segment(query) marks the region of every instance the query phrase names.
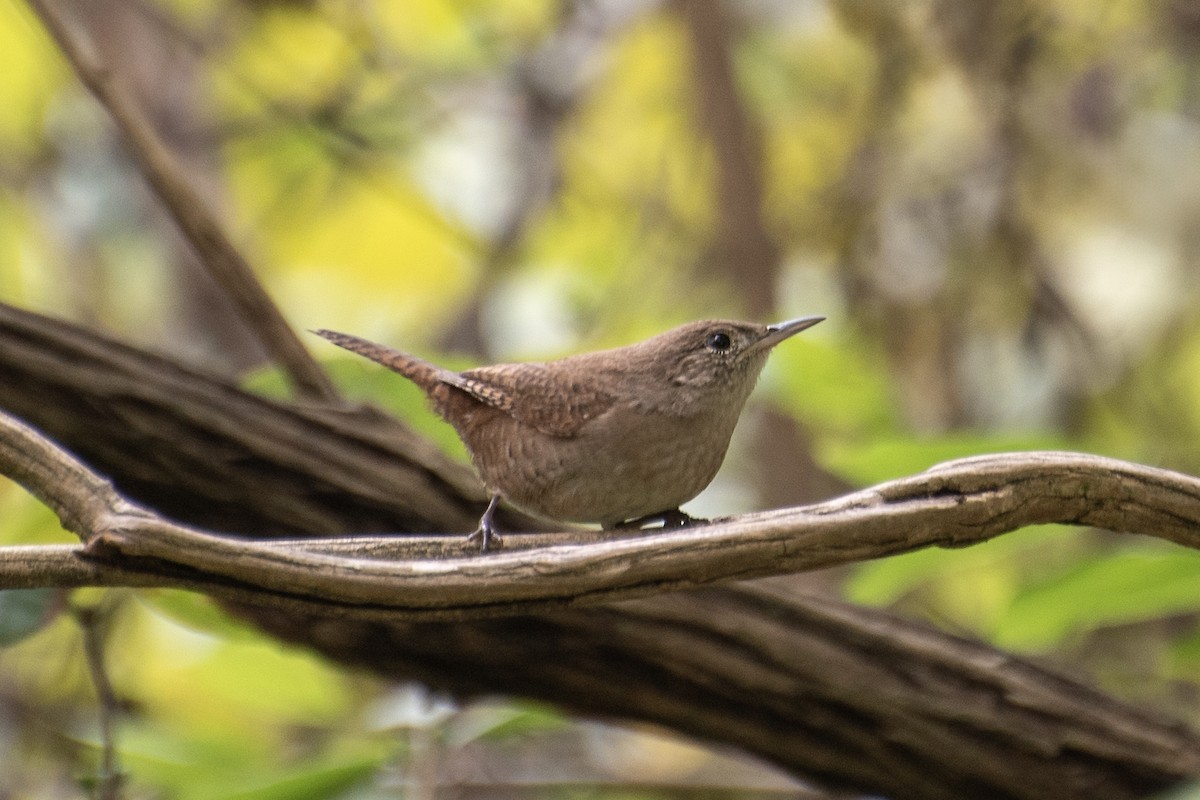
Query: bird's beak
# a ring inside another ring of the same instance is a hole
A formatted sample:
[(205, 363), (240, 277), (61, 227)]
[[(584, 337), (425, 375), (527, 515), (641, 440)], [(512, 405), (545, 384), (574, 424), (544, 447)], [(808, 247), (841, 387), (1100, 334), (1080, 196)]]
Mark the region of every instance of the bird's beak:
[(766, 334), (758, 343), (758, 347), (771, 348), (793, 335), (813, 326), (826, 319), (824, 316), (809, 316), (779, 323), (768, 325)]

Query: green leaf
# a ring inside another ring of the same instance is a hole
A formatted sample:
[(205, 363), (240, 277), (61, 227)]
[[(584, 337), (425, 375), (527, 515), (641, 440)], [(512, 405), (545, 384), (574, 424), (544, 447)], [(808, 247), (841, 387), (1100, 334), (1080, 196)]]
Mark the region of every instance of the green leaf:
[(1194, 629), (1189, 633), (1184, 635), (1170, 647), (1169, 652), (1167, 676), (1200, 684), (1200, 623), (1196, 623)]
[(57, 616), (54, 608), (58, 603), (58, 589), (19, 589), (0, 591), (0, 647), (7, 647), (15, 644), (39, 631)]
[(453, 718), (447, 736), (448, 740), (459, 746), (480, 739), (499, 740), (562, 728), (566, 723), (562, 714), (554, 709), (534, 703), (513, 702), (495, 703), (480, 703), (471, 704)]
[(972, 433), (949, 434), (934, 438), (922, 438), (910, 435), (878, 435), (864, 441), (830, 438), (821, 440), (817, 455), (822, 463), (856, 484), (867, 485), (919, 472), (939, 463), (974, 455), (1035, 450), (1071, 449), (1071, 441), (1053, 434), (1032, 432), (1024, 433), (976, 434)]
[[(232, 731), (226, 735), (200, 732), (171, 719), (132, 719), (122, 723), (118, 742), (120, 761), (131, 781), (143, 787), (155, 787), (158, 793), (184, 800), (299, 798), (324, 798), (337, 796), (372, 776), (394, 756), (394, 743), (377, 737), (329, 742), (325, 751), (306, 759), (283, 758), (280, 753), (288, 744), (274, 745), (260, 741), (251, 746)], [(97, 731), (91, 729), (71, 737), (98, 755), (100, 745)]]
[(1130, 549), (1089, 560), (1055, 577), (1020, 591), (994, 629), (994, 640), (999, 646), (1026, 649), (1044, 649), (1068, 637), (1100, 626), (1146, 619), (1189, 611), (1200, 611), (1200, 554), (1162, 543), (1147, 542)]
[(241, 789), (225, 794), (209, 795), (216, 800), (322, 800), (336, 796), (362, 783), (374, 775), (383, 764), (378, 757), (367, 757), (344, 762), (327, 763), (291, 770), (265, 780), (252, 788)]
[(1200, 800), (1200, 782), (1190, 782), (1171, 789), (1164, 793), (1153, 795), (1149, 800)]
[(771, 391), (821, 435), (837, 434), (837, 438), (884, 434), (895, 429), (894, 402), (885, 364), (846, 342), (827, 342), (815, 336), (811, 338), (797, 337), (773, 353), (764, 378), (771, 386)]
[(923, 606), (932, 606), (937, 617), (986, 635), (1003, 616), (1024, 585), (1072, 566), (1087, 546), (1083, 536), (1062, 526), (1046, 525), (999, 538), (967, 548), (945, 549), (932, 547), (859, 565), (844, 587), (847, 598), (854, 602), (870, 605), (886, 605), (895, 603), (910, 595), (919, 595)]
[(138, 598), (177, 623), (191, 630), (214, 635), (223, 639), (262, 640), (262, 634), (248, 624), (222, 610), (212, 598), (195, 592), (171, 589), (144, 589), (137, 594)]

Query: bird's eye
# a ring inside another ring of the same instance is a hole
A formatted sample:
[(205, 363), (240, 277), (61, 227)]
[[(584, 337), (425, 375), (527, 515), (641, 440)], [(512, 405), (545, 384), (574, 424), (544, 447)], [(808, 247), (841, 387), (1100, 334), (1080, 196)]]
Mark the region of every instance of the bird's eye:
[(706, 347), (711, 351), (716, 352), (724, 352), (729, 350), (732, 344), (729, 334), (722, 332), (715, 332), (707, 335), (705, 342)]

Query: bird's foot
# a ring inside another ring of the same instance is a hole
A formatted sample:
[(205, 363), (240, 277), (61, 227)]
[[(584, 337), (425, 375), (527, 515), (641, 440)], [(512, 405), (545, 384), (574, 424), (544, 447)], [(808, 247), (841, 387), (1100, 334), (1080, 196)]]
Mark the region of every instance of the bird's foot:
[(480, 552), (487, 553), (493, 545), (499, 547), (503, 544), (501, 537), (495, 533), (493, 517), (500, 498), (499, 494), (493, 494), (486, 509), (481, 518), (477, 529), (468, 536), (467, 542), (472, 545), (478, 543), (480, 547)]
[(671, 509), (650, 514), (620, 523), (614, 527), (618, 529), (640, 529), (652, 522), (662, 522), (661, 529), (681, 528), (696, 524), (706, 524), (710, 521), (703, 518), (693, 517), (678, 509)]

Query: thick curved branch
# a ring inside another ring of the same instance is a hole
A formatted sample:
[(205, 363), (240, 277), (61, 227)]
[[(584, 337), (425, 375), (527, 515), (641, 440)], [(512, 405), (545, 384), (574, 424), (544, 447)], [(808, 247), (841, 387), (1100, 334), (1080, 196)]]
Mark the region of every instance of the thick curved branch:
[[(884, 556), (936, 544), (964, 545), (1032, 524), (1052, 522), (1084, 524), (1161, 537), (1200, 549), (1200, 479), (1103, 457), (1071, 453), (1014, 453), (956, 461), (823, 504), (739, 517), (689, 529), (545, 546), (535, 537), (520, 537), (520, 547), (487, 556), (461, 554), (470, 547), (462, 537), (450, 544), (444, 536), (411, 542), (395, 537), (364, 538), (351, 547), (332, 539), (266, 543), (212, 534), (174, 524), (121, 498), (109, 484), (24, 423), (0, 413), (0, 471), (18, 480), (59, 513), (65, 524), (87, 543), (87, 553), (134, 570), (141, 559), (185, 569), (203, 580), (280, 596), (430, 619), (528, 613), (563, 606), (609, 602), (736, 579), (780, 575)], [(427, 557), (439, 544), (450, 553), (444, 558)]]
[(61, 17), (53, 0), (27, 0), (83, 83), (108, 112), (146, 179), (214, 279), (226, 291), (250, 329), (254, 330), (277, 363), (282, 367), (301, 396), (336, 402), (340, 397), (328, 376), (310, 355), (255, 276), (252, 268), (190, 185), (169, 150), (134, 101), (117, 84), (110, 70), (104, 65), (88, 40)]

